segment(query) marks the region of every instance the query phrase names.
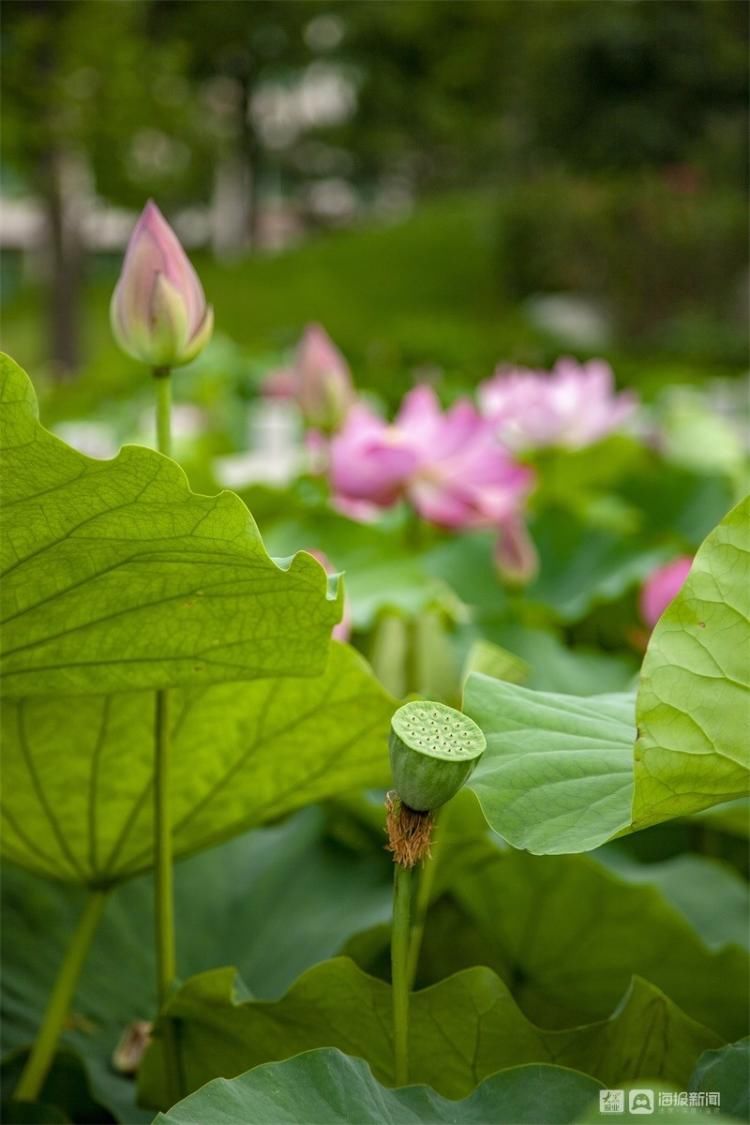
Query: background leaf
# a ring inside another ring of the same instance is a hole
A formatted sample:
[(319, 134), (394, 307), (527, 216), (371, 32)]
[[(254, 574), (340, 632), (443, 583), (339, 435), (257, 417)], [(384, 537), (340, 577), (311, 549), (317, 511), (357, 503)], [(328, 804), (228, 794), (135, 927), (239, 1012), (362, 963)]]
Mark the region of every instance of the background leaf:
[(28, 1054), (26, 1050), (17, 1050), (3, 1060), (2, 1068), (3, 1097), (11, 1100), (2, 1106), (3, 1123), (27, 1122), (31, 1125), (44, 1125), (48, 1122), (69, 1121), (102, 1125), (115, 1121), (113, 1115), (93, 1096), (87, 1071), (83, 1061), (75, 1052), (65, 1048), (58, 1051), (39, 1091), (38, 1103), (18, 1102), (13, 1101), (13, 1096)]
[[(364, 786), (388, 783), (387, 737), (394, 704), (354, 649), (333, 643), (327, 671), (321, 676), (185, 687), (171, 691), (173, 760), (170, 781), (175, 855), (191, 852), (315, 801)], [(125, 693), (108, 696), (81, 696), (75, 702), (75, 722), (70, 722), (71, 704), (65, 697), (7, 700), (3, 709), (4, 855), (35, 872), (74, 881), (106, 885), (150, 866), (152, 853), (153, 693)]]
[(413, 545), (405, 545), (403, 530), (399, 522), (383, 526), (357, 523), (325, 509), (305, 513), (296, 519), (285, 519), (275, 523), (270, 521), (266, 539), (274, 553), (288, 555), (300, 549), (316, 548), (323, 551), (334, 568), (345, 573), (347, 599), (354, 628), (360, 630), (372, 628), (381, 613), (392, 611), (409, 616), (422, 612), (446, 594), (445, 585), (426, 571), (425, 562)]
[[(470, 809), (449, 805), (441, 815), (433, 854), (437, 861), (432, 902), (417, 973), (417, 986), (423, 987), (474, 964), (488, 965), (503, 978), (522, 1012), (540, 1026), (562, 1028), (607, 1017), (627, 988), (634, 974), (650, 981), (689, 1015), (729, 1040), (747, 1033), (750, 1017), (745, 999), (750, 985), (750, 958), (747, 947), (748, 886), (726, 865), (701, 857), (684, 855), (663, 863), (638, 865), (610, 854), (620, 843), (608, 847), (606, 859), (616, 867), (604, 866), (599, 852), (593, 855), (538, 856), (499, 846), (485, 830), (480, 836), (471, 825)], [(354, 935), (344, 950), (367, 972), (389, 979), (389, 928)]]
[(700, 547), (685, 585), (655, 626), (644, 661), (637, 704), (639, 735), (635, 753), (634, 825), (640, 827), (674, 816), (687, 814), (747, 794), (750, 751), (747, 734), (750, 717), (750, 662), (747, 657), (750, 628), (750, 497), (729, 513)]
[[(532, 1062), (552, 1062), (588, 1072), (611, 1086), (633, 1076), (659, 1076), (678, 1083), (686, 1081), (701, 1050), (720, 1045), (715, 1034), (687, 1017), (655, 987), (637, 978), (609, 1020), (565, 1030), (544, 1031), (527, 1020), (498, 976), (484, 967), (471, 968), (412, 995), (410, 1015), (410, 1080), (427, 1084), (448, 1097), (462, 1097), (496, 1069)], [(393, 1085), (390, 986), (361, 972), (349, 959), (341, 958), (317, 966), (303, 975), (280, 1001), (272, 1003), (251, 1000), (235, 969), (220, 969), (194, 977), (167, 1003), (164, 1017), (177, 1021), (182, 1066), (190, 1091), (217, 1077), (230, 1077), (256, 1065), (322, 1046), (334, 1046), (347, 1053), (367, 1058), (378, 1081)], [(147, 1104), (165, 1105), (161, 1045), (157, 1032), (139, 1073), (139, 1086)]]
[(576, 852), (595, 848), (629, 825), (632, 794), (633, 697), (624, 693), (585, 698), (532, 691), (473, 672), (466, 680), (463, 709), (478, 723), (487, 737), (487, 749), (467, 785), (476, 793), (490, 825), (514, 846), (538, 853)]
[[(507, 960), (517, 1002), (530, 1018), (543, 1025), (559, 1027), (601, 1017), (613, 1008), (634, 973), (649, 980), (692, 1017), (727, 1039), (735, 1038), (748, 1030), (747, 992), (750, 985), (750, 962), (746, 950), (725, 945), (718, 951), (708, 949), (685, 920), (668, 905), (656, 887), (630, 884), (610, 874), (589, 856), (537, 857), (510, 851), (473, 870), (466, 870), (455, 882), (455, 894), (472, 921)], [(723, 899), (717, 892), (711, 901), (715, 912), (722, 911)]]
[(750, 1118), (750, 1083), (747, 1079), (750, 1075), (750, 1037), (716, 1050), (708, 1050), (699, 1059), (690, 1082), (690, 1089), (698, 1091), (719, 1091), (721, 1095), (721, 1109), (723, 1114), (730, 1114), (744, 1121)]
[[(648, 885), (658, 889), (665, 899), (681, 913), (708, 946), (716, 948), (731, 942), (750, 951), (750, 934), (747, 924), (750, 908), (748, 883), (730, 865), (717, 859), (691, 854), (675, 855), (661, 862), (639, 863), (619, 850), (618, 844), (597, 851), (596, 858), (627, 882)], [(627, 941), (626, 947), (629, 951), (633, 947)]]
[(207, 498), (190, 492), (185, 475), (173, 461), (153, 451), (135, 446), (125, 447), (113, 461), (95, 461), (83, 456), (47, 432), (37, 421), (35, 398), (27, 375), (8, 357), (0, 357), (0, 447), (3, 459), (2, 639), (2, 691), (9, 696), (111, 692), (283, 675), (311, 675), (324, 669), (331, 628), (341, 617), (340, 599), (328, 598), (326, 573), (312, 557), (302, 553), (282, 567), (268, 557), (253, 519), (240, 499), (229, 493)]
[(548, 629), (532, 628), (511, 623), (484, 622), (483, 626), (487, 637), (509, 650), (529, 666), (528, 679), (524, 681), (525, 686), (536, 690), (583, 696), (619, 692), (631, 689), (638, 672), (638, 662), (631, 654), (607, 652), (584, 645), (569, 646), (559, 634)]
[(332, 1048), (307, 1052), (284, 1062), (266, 1064), (228, 1081), (217, 1078), (155, 1120), (155, 1125), (231, 1125), (241, 1121), (251, 1125), (266, 1125), (270, 1122), (284, 1122), (290, 1125), (406, 1125), (413, 1123), (452, 1123), (492, 1121), (498, 1125), (534, 1125), (543, 1118), (549, 1125), (574, 1121), (596, 1096), (601, 1084), (588, 1076), (557, 1066), (531, 1065), (504, 1070), (483, 1081), (469, 1097), (460, 1102), (448, 1101), (424, 1085), (392, 1090), (380, 1086), (365, 1061), (349, 1057)]
[(527, 597), (552, 608), (560, 621), (567, 622), (578, 621), (595, 605), (612, 601), (640, 582), (657, 566), (670, 557), (670, 552), (661, 546), (650, 546), (634, 536), (595, 527), (572, 516), (568, 510), (548, 509), (533, 523), (532, 532), (541, 562), (539, 577), (526, 589)]

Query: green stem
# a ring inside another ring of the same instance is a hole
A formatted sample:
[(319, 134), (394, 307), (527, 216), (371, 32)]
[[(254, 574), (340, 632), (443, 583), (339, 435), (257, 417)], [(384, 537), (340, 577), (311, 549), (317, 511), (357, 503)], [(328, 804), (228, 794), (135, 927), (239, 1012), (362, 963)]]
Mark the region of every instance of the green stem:
[(20, 1101), (37, 1101), (55, 1054), (59, 1038), (71, 1006), (79, 976), (101, 916), (106, 899), (106, 891), (92, 891), (69, 943), (54, 986), (35, 1042), (30, 1055), (25, 1065), (15, 1092), (15, 1098)]
[[(157, 991), (159, 1010), (163, 1009), (172, 991), (176, 976), (176, 950), (174, 910), (172, 833), (169, 794), (170, 748), (170, 697), (167, 689), (156, 692), (154, 735), (154, 900)], [(171, 374), (169, 368), (155, 368), (157, 447), (161, 453), (169, 455), (171, 451)], [(170, 1105), (181, 1096), (178, 1053), (174, 1026), (167, 1018), (163, 1023), (165, 1075)]]
[(171, 825), (169, 801), (169, 767), (170, 763), (169, 712), (169, 692), (159, 690), (156, 694), (155, 725), (154, 805), (154, 857), (157, 987), (159, 1006), (163, 1006), (169, 996), (176, 972)]
[(426, 920), (429, 909), (438, 861), (441, 842), (445, 833), (437, 831), (437, 814), (434, 814), (431, 854), (424, 864), (419, 878), (415, 900), (414, 913), (410, 933), (408, 964), (408, 985), (411, 990), (415, 981), (424, 934)]
[(394, 1069), (396, 1086), (406, 1085), (408, 1081), (409, 970), (411, 869), (394, 863), (394, 888), (391, 957), (393, 1010)]
[(155, 368), (153, 373), (156, 385), (156, 414), (157, 436), (157, 448), (162, 454), (171, 455), (171, 373), (169, 368)]

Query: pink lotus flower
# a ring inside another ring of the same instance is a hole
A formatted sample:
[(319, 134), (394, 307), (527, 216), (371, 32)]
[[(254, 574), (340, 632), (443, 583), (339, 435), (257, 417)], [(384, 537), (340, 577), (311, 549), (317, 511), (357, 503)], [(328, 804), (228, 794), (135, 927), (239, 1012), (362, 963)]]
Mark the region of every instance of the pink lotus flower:
[(418, 451), (418, 465), (407, 483), (407, 495), (423, 519), (447, 528), (474, 528), (494, 526), (516, 511), (531, 486), (533, 476), (530, 470), (515, 463), (498, 444), (492, 429), (468, 400), (460, 400), (443, 414), (437, 396), (432, 388), (423, 385), (416, 388), (405, 397), (395, 425), (409, 436)]
[(330, 478), (338, 501), (365, 501), (384, 508), (405, 496), (425, 520), (449, 529), (495, 526), (516, 510), (532, 483), (531, 471), (515, 463), (499, 445), (491, 427), (467, 400), (459, 401), (443, 414), (435, 390), (423, 384), (406, 395), (394, 424), (389, 425), (360, 404), (352, 409), (343, 430), (330, 442)]
[(560, 359), (551, 373), (523, 369), (507, 371), (500, 369), (480, 386), (478, 392), (481, 410), (494, 424), (501, 440), (510, 450), (519, 451), (555, 446), (576, 450), (592, 444), (618, 428), (636, 409), (636, 397), (630, 393), (615, 394), (612, 371), (604, 361), (596, 360), (580, 365), (571, 359)]
[(409, 437), (396, 426), (391, 426), (363, 404), (358, 403), (350, 410), (343, 428), (332, 438), (329, 448), (329, 473), (335, 497), (348, 501), (364, 501), (379, 507), (389, 507), (403, 495), (406, 483), (419, 464), (419, 455)]
[(128, 355), (152, 367), (170, 367), (184, 364), (195, 358), (209, 340), (213, 329), (213, 310), (207, 305), (201, 284), (178, 239), (154, 202), (149, 200), (135, 227), (128, 244), (121, 274), (112, 297), (110, 312), (112, 329), (118, 344)]
[(309, 425), (330, 432), (341, 424), (354, 398), (354, 392), (349, 368), (343, 356), (321, 325), (313, 324), (307, 327), (297, 348), (293, 364), (289, 367), (274, 372), (265, 380), (264, 391), (269, 396), (295, 399)]
[(640, 596), (639, 606), (642, 619), (650, 628), (654, 627), (665, 610), (680, 591), (689, 573), (693, 560), (691, 556), (682, 556), (654, 570), (643, 585)]

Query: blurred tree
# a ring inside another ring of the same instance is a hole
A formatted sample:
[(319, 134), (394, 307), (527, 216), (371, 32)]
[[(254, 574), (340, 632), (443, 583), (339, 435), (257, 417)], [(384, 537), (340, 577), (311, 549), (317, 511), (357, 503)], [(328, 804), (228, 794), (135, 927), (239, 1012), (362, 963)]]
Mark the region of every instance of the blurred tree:
[(199, 92), (203, 111), (209, 120), (217, 142), (218, 160), (214, 169), (215, 208), (218, 212), (215, 234), (216, 249), (223, 254), (244, 252), (254, 243), (257, 227), (259, 185), (271, 166), (298, 136), (295, 130), (284, 132), (285, 122), (277, 120), (276, 137), (268, 110), (261, 116), (253, 107), (261, 89), (292, 84), (317, 57), (315, 46), (305, 34), (312, 20), (330, 6), (315, 0), (242, 0), (153, 0), (152, 21), (157, 37), (174, 39), (186, 58), (189, 79)]
[(181, 54), (173, 42), (155, 43), (148, 30), (148, 5), (138, 0), (114, 4), (42, 0), (6, 0), (3, 12), (3, 161), (23, 177), (31, 193), (42, 201), (47, 224), (49, 295), (50, 355), (60, 375), (75, 370), (80, 360), (80, 300), (83, 265), (83, 225), (96, 191), (116, 202), (140, 206), (146, 193), (157, 192), (163, 198), (197, 188), (207, 162), (194, 159), (195, 131), (189, 89), (184, 80)]
[(629, 3), (603, 3), (599, 0), (555, 0), (436, 3), (407, 0), (379, 4), (345, 0), (334, 8), (347, 26), (340, 53), (359, 73), (358, 112), (338, 137), (353, 150), (362, 179), (398, 171), (423, 188), (512, 179), (534, 167), (552, 162), (578, 171), (616, 170), (697, 162), (740, 185), (744, 182), (748, 88), (747, 71), (747, 8), (743, 0), (633, 0)]

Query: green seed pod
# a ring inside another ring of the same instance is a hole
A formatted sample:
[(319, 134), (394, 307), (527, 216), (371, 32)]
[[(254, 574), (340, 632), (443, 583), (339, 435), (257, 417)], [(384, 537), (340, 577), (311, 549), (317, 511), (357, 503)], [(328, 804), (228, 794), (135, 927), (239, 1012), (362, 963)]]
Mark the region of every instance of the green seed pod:
[(441, 703), (426, 701), (413, 701), (396, 710), (391, 722), (390, 757), (394, 785), (401, 800), (415, 811), (430, 811), (446, 803), (465, 783), (486, 747), (486, 740), (480, 728), (464, 714)]

